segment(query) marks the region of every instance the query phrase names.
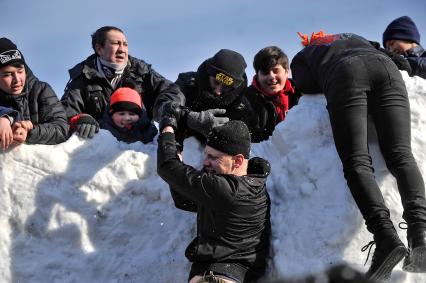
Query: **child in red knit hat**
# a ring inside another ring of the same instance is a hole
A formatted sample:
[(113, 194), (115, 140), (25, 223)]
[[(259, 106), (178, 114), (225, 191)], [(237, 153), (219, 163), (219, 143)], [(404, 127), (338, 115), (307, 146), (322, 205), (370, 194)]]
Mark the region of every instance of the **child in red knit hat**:
[(108, 130), (120, 141), (123, 141), (129, 143), (140, 141), (147, 143), (151, 142), (158, 132), (157, 128), (149, 118), (146, 111), (143, 107), (141, 96), (136, 90), (128, 87), (120, 87), (111, 95), (109, 109), (106, 110), (100, 122), (100, 128)]

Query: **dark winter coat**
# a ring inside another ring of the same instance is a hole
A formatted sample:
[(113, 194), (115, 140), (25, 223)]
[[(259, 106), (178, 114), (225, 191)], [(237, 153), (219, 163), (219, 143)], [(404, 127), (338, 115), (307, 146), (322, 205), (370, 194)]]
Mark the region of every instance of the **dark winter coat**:
[[(240, 118), (240, 112), (246, 109), (243, 104), (241, 106), (242, 99), (247, 87), (247, 78), (244, 74), (244, 81), (234, 90), (218, 97), (210, 88), (209, 77), (207, 70), (208, 59), (199, 66), (196, 72), (187, 72), (179, 74), (176, 83), (182, 92), (178, 99), (173, 100), (186, 107), (190, 111), (198, 112), (216, 108), (225, 109), (227, 113), (223, 116)], [(185, 137), (192, 136), (197, 137), (201, 142), (205, 143), (205, 137), (202, 135), (190, 129), (180, 127), (177, 134), (180, 145)], [(159, 99), (162, 104), (173, 102), (166, 96), (162, 95)]]
[[(241, 120), (245, 122), (250, 130), (251, 138), (251, 142), (256, 143), (266, 140), (272, 135), (276, 125), (280, 122), (274, 105), (272, 101), (275, 98), (264, 95), (252, 85), (247, 90), (240, 103), (238, 106), (230, 110), (229, 117), (233, 120)], [(301, 93), (295, 89), (295, 93), (288, 95), (289, 99), (289, 109), (298, 103)], [(293, 80), (289, 79), (293, 87), (296, 85)]]
[(109, 112), (107, 108), (100, 122), (100, 128), (105, 129), (111, 132), (119, 141), (123, 141), (128, 143), (132, 143), (140, 141), (146, 144), (152, 141), (156, 135), (157, 135), (158, 131), (151, 119), (150, 120), (145, 109), (141, 111), (139, 120), (135, 123), (134, 123), (130, 129), (126, 128), (122, 128), (115, 125)]
[[(93, 54), (84, 61), (78, 64), (69, 70), (70, 80), (65, 88), (65, 92), (61, 100), (66, 110), (68, 119), (78, 114), (83, 113), (89, 114), (99, 121), (105, 109), (109, 103), (110, 97), (114, 90), (110, 82), (96, 69), (96, 60), (97, 56)], [(142, 93), (143, 101), (149, 117), (157, 121), (161, 118), (160, 105), (155, 101), (160, 94), (166, 95), (172, 99), (181, 92), (177, 86), (159, 74), (148, 64), (142, 60), (129, 56), (128, 66), (126, 67), (119, 83), (117, 84), (116, 89), (122, 86), (136, 85), (138, 93)]]
[(26, 65), (26, 81), (23, 92), (19, 95), (10, 95), (0, 90), (0, 105), (18, 111), (23, 120), (29, 120), (33, 123), (34, 128), (28, 132), (26, 143), (31, 144), (57, 144), (63, 142), (67, 139), (69, 127), (67, 121), (65, 110), (50, 85), (37, 79)]
[(405, 56), (409, 62), (412, 69), (411, 77), (412, 76), (418, 76), (424, 78), (422, 79), (426, 79), (426, 52), (423, 48), (423, 47), (419, 45), (407, 51)]
[[(330, 84), (334, 78), (330, 77), (331, 71), (343, 61), (353, 56), (362, 56), (368, 54), (380, 54), (382, 57), (384, 53), (376, 49), (369, 41), (362, 37), (351, 33), (343, 33), (329, 36), (322, 40), (318, 40), (318, 45), (314, 43), (298, 52), (291, 62), (291, 69), (293, 77), (296, 82), (296, 86), (302, 93), (309, 94), (326, 93)], [(329, 41), (327, 44), (323, 41)]]
[(266, 265), (266, 259), (268, 255), (270, 231), (270, 200), (265, 186), (266, 178), (269, 173), (269, 163), (265, 160), (258, 158), (257, 162), (261, 161), (262, 166), (254, 166), (255, 162), (249, 164), (249, 174), (241, 177), (233, 175), (213, 174), (197, 170), (190, 166), (182, 163), (178, 158), (174, 134), (170, 133), (164, 133), (160, 135), (158, 147), (157, 166), (158, 174), (170, 185), (176, 206), (189, 211), (197, 211), (197, 236), (186, 249), (186, 257), (194, 263), (193, 270), (197, 265), (208, 266), (217, 263), (237, 263), (248, 269), (246, 276), (258, 276), (262, 274)]
[(210, 88), (208, 75), (206, 69), (206, 62), (204, 62), (196, 72), (192, 72), (180, 73), (176, 82), (185, 97), (185, 106), (189, 108), (190, 110), (198, 112), (210, 109), (219, 108), (229, 110), (231, 109), (240, 102), (245, 90), (247, 87), (247, 79), (245, 76), (243, 82), (234, 90), (225, 94), (226, 95), (217, 96)]
[(244, 81), (234, 90), (218, 97), (211, 89), (209, 82), (209, 76), (207, 72), (207, 60), (201, 64), (196, 72), (192, 72), (180, 73), (176, 82), (182, 92), (183, 97), (180, 100), (189, 110), (198, 112), (210, 109), (218, 108), (227, 110), (227, 113), (237, 106), (241, 101), (241, 99), (247, 87), (247, 77), (244, 75)]

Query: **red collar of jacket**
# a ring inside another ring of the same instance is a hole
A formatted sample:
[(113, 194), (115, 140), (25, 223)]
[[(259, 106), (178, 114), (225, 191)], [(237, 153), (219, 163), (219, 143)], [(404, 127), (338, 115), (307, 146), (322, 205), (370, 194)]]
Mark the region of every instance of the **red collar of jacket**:
[(252, 82), (253, 87), (263, 95), (267, 97), (271, 97), (274, 105), (276, 109), (277, 115), (278, 120), (277, 123), (283, 121), (289, 109), (289, 101), (288, 96), (295, 93), (295, 91), (290, 81), (287, 79), (285, 83), (284, 89), (278, 92), (273, 94), (269, 94), (261, 90), (261, 89), (257, 81), (257, 77), (258, 76), (254, 75)]

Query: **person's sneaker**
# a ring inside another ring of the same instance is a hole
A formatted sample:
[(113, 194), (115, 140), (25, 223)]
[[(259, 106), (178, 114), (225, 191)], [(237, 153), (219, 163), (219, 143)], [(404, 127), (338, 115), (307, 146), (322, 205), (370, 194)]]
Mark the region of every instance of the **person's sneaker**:
[(426, 273), (426, 229), (421, 230), (413, 233), (412, 232), (413, 236), (408, 237), (408, 254), (405, 259), (403, 265), (403, 270), (409, 272), (422, 273)]
[(389, 280), (393, 269), (407, 254), (407, 250), (397, 235), (393, 236), (389, 236), (383, 240), (376, 242), (372, 241), (362, 248), (361, 251), (365, 251), (369, 249), (366, 262), (368, 261), (369, 254), (373, 244), (377, 244), (372, 258), (372, 262), (370, 267), (366, 274), (366, 278), (380, 282), (385, 282)]

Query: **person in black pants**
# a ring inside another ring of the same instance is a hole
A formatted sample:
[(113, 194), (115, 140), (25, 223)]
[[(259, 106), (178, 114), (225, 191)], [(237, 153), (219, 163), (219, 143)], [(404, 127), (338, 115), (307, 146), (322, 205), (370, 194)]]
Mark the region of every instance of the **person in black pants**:
[[(406, 256), (403, 267), (405, 271), (426, 272), (426, 206), (424, 182), (411, 150), (410, 107), (405, 84), (397, 67), (386, 54), (378, 50), (367, 40), (357, 35), (348, 33), (342, 34), (326, 35), (321, 32), (313, 35), (310, 41), (305, 35), (303, 44), (307, 46), (292, 59), (291, 68), (297, 87), (305, 94), (325, 93), (335, 145), (343, 165), (344, 174), (351, 192), (365, 220), (367, 228), (373, 235), (376, 246), (371, 265), (366, 276), (375, 280), (387, 280), (396, 264)], [(390, 172), (395, 176), (404, 209), (403, 217), (408, 225), (407, 235), (409, 254), (399, 238), (390, 217), (389, 211), (374, 177), (371, 157), (368, 150), (367, 123), (369, 113), (372, 117), (376, 127), (380, 148)]]

